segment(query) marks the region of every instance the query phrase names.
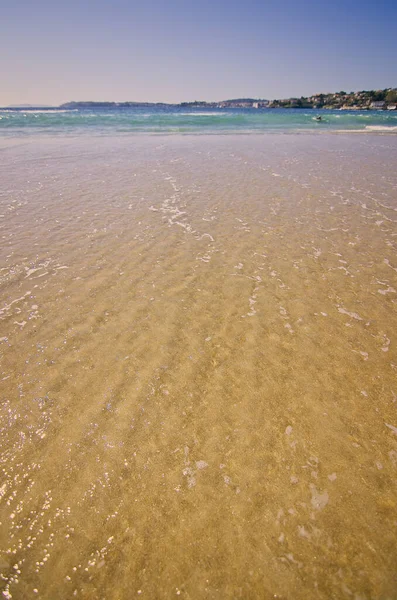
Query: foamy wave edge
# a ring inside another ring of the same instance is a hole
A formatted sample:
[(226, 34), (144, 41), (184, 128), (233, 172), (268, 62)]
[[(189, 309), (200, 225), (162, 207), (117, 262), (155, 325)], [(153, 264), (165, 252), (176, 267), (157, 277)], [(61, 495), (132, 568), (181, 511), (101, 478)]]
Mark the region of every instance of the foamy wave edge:
[(397, 133), (397, 126), (391, 126), (371, 125), (367, 125), (366, 127), (365, 125), (365, 130), (374, 131), (384, 131), (389, 132), (396, 131)]

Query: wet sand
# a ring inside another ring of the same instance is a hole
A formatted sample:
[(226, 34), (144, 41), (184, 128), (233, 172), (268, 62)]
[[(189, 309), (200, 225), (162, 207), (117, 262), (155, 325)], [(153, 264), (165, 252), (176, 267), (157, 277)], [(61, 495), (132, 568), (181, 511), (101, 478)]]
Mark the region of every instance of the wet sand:
[(397, 137), (393, 136), (302, 135), (75, 138), (5, 141), (0, 144), (0, 357), (1, 404), (0, 409), (0, 566), (2, 594), (4, 598), (81, 599), (167, 598), (206, 599), (244, 598), (390, 600), (397, 597), (397, 346)]

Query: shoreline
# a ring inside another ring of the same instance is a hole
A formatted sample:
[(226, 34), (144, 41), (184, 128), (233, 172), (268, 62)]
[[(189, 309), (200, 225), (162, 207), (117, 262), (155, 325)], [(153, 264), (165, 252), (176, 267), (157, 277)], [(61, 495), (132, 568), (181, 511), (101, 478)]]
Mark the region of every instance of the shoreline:
[(349, 129), (331, 130), (305, 129), (288, 130), (244, 131), (208, 131), (196, 132), (192, 131), (186, 132), (177, 131), (173, 132), (169, 131), (150, 132), (144, 131), (131, 131), (125, 132), (117, 131), (95, 132), (86, 130), (60, 133), (53, 131), (34, 130), (34, 133), (22, 131), (17, 134), (13, 132), (3, 135), (0, 131), (0, 141), (5, 143), (13, 141), (16, 143), (24, 143), (28, 141), (33, 143), (53, 139), (58, 141), (63, 140), (103, 139), (152, 138), (199, 138), (234, 137), (238, 138), (249, 137), (261, 138), (260, 137), (296, 136), (321, 137), (329, 135), (332, 136), (347, 136), (351, 135), (372, 136), (377, 137), (381, 136), (392, 137), (397, 135), (397, 127), (385, 128), (378, 128), (363, 130), (353, 130)]

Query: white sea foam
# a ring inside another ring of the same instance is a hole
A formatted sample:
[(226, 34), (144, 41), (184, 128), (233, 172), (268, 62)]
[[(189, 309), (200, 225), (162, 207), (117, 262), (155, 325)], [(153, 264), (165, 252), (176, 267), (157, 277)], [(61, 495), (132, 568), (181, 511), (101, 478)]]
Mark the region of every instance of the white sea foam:
[(344, 314), (354, 319), (361, 321), (363, 320), (358, 314), (354, 312), (350, 312), (345, 309), (341, 307), (339, 307), (338, 310), (339, 313)]
[(385, 424), (396, 436), (397, 434), (397, 427), (394, 426), (385, 422)]
[(367, 125), (366, 127), (365, 125), (365, 130), (374, 131), (384, 131), (388, 132), (397, 131), (397, 126), (391, 126), (373, 125)]

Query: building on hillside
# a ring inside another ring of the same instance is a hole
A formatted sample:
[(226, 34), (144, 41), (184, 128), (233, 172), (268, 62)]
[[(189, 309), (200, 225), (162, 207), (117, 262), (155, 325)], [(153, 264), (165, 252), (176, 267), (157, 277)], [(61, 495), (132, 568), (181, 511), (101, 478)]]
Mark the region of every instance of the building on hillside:
[(383, 110), (385, 107), (385, 102), (383, 101), (373, 101), (372, 103), (371, 101), (370, 108), (372, 109), (379, 110)]

